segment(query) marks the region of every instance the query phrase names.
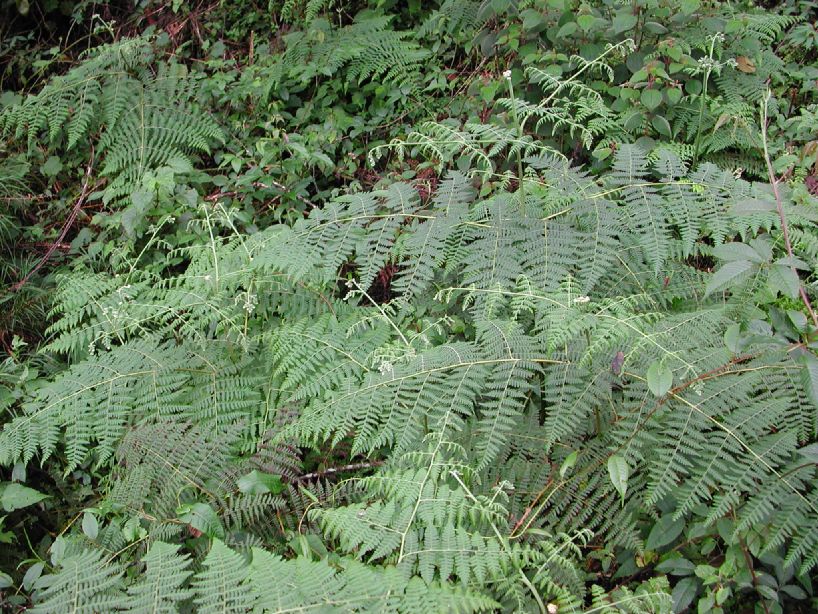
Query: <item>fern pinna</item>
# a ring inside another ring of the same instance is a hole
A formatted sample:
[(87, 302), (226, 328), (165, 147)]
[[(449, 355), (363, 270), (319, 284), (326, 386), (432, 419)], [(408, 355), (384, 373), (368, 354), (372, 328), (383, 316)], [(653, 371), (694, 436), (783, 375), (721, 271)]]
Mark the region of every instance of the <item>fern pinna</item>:
[[(147, 549), (139, 581), (128, 581), (114, 560), (67, 540), (60, 566), (34, 593), (44, 611), (68, 594), (92, 610), (133, 601), (135, 612), (160, 593), (169, 605), (190, 600), (205, 612), (344, 602), (357, 611), (397, 611), (456, 601), (460, 609), (577, 610), (584, 604), (586, 577), (577, 565), (584, 550), (602, 544), (643, 557), (648, 549), (637, 524), (642, 513), (711, 525), (732, 518), (728, 543), (750, 525), (761, 526), (758, 553), (781, 553), (787, 565), (806, 573), (818, 562), (816, 476), (811, 443), (816, 437), (816, 358), (760, 321), (753, 303), (789, 289), (783, 263), (771, 259), (779, 218), (763, 190), (707, 163), (691, 170), (670, 151), (651, 157), (635, 146), (622, 146), (607, 174), (595, 179), (555, 156), (526, 158), (526, 190), (478, 196), (471, 177), (451, 171), (427, 199), (407, 183), (341, 197), (292, 226), (278, 225), (245, 237), (235, 233), (228, 214), (203, 207), (199, 215), (212, 230), (210, 243), (187, 250), (187, 268), (157, 283), (134, 272), (84, 285), (95, 306), (76, 310), (71, 292), (58, 292), (52, 350), (73, 355), (76, 364), (38, 392), (0, 431), (4, 465), (59, 454), (67, 472), (89, 462), (123, 467), (112, 475), (105, 502), (133, 511)], [(337, 447), (372, 467), (369, 476), (298, 498), (301, 450)], [(305, 558), (285, 560), (261, 549), (287, 529), (275, 518), (290, 508), (340, 556), (331, 566)], [(667, 611), (669, 597), (659, 585), (624, 594), (595, 587), (589, 597), (596, 604), (614, 603), (618, 595), (636, 609)], [(218, 539), (199, 565), (168, 543), (187, 526)], [(294, 580), (300, 592), (275, 593), (265, 589), (271, 568)], [(794, 230), (814, 223), (814, 212), (805, 204), (785, 204)], [(386, 265), (395, 268), (389, 301), (378, 300), (373, 289)], [(269, 468), (282, 477), (258, 483), (260, 467)], [(326, 582), (310, 583), (310, 574), (326, 575)]]

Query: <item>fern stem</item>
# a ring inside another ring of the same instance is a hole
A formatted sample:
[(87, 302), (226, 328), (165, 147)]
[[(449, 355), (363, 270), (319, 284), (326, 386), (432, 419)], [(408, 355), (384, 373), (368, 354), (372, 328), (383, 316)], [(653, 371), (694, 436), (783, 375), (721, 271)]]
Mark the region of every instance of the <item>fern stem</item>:
[(702, 133), (702, 124), (705, 106), (707, 99), (707, 93), (709, 78), (713, 69), (713, 61), (716, 43), (719, 39), (718, 35), (711, 36), (711, 42), (703, 79), (702, 89), (700, 97), (700, 103), (697, 124), (697, 130), (694, 145), (693, 168), (698, 163), (699, 157), (701, 133)]
[[(528, 588), (538, 605), (542, 614), (547, 614), (548, 610), (539, 592), (526, 575), (524, 571), (512, 561), (512, 563), (519, 573), (523, 584)], [(458, 483), (467, 495), (478, 507), (482, 507), (479, 501), (461, 479), (459, 474), (452, 470), (448, 472)], [(493, 522), (489, 521), (489, 524), (498, 540), (504, 549), (507, 541)]]
[[(523, 140), (524, 132), (523, 125), (520, 121), (517, 110), (511, 74), (511, 70), (507, 70), (504, 74), (508, 87), (511, 104), (512, 116), (517, 128), (518, 136), (521, 143)], [(521, 214), (525, 215), (525, 190), (523, 178), (523, 169), (521, 147), (516, 150), (517, 166), (517, 173), (518, 185), (520, 193)]]

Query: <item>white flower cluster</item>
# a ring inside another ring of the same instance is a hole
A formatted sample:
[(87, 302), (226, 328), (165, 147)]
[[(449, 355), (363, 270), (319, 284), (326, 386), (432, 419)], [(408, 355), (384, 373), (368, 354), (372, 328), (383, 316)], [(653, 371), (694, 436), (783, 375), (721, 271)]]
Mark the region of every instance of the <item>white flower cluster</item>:
[(256, 294), (249, 291), (238, 293), (234, 300), (234, 304), (243, 303), (242, 306), (246, 313), (252, 314), (258, 304), (258, 297)]

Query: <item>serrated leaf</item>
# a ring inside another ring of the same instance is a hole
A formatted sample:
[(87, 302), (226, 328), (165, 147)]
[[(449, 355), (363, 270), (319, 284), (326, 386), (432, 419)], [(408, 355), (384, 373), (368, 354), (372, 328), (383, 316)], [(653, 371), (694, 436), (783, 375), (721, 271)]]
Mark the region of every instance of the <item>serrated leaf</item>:
[(685, 577), (677, 583), (672, 592), (672, 598), (673, 612), (683, 612), (689, 607), (695, 598), (699, 591), (700, 581), (693, 577)]
[(808, 321), (807, 317), (803, 312), (795, 310), (788, 310), (787, 315), (789, 319), (795, 327), (797, 331), (802, 332), (807, 330), (808, 325)]
[(285, 488), (279, 475), (270, 474), (253, 470), (238, 480), (238, 487), (241, 493), (258, 495), (268, 493), (277, 494), (281, 493)]
[(726, 261), (737, 261), (746, 260), (757, 263), (764, 263), (764, 258), (755, 250), (750, 246), (744, 243), (738, 242), (731, 242), (716, 246), (713, 250), (713, 255), (717, 258)]
[(771, 291), (780, 293), (793, 299), (797, 297), (800, 289), (800, 280), (797, 274), (790, 267), (785, 265), (776, 264), (770, 267), (767, 284)]
[(0, 496), (0, 503), (4, 511), (11, 512), (37, 503), (45, 499), (49, 496), (31, 488), (13, 482), (5, 485)]
[(643, 105), (645, 105), (648, 109), (652, 111), (662, 103), (662, 94), (658, 90), (646, 88), (642, 91), (640, 99)]
[(647, 383), (648, 387), (655, 396), (660, 397), (666, 394), (670, 389), (672, 385), (673, 379), (672, 371), (660, 362), (655, 360), (649, 367), (647, 373)]
[(683, 518), (678, 519), (674, 519), (673, 514), (666, 514), (659, 519), (654, 525), (645, 543), (645, 549), (650, 550), (656, 550), (673, 542), (683, 531), (685, 523)]
[(619, 34), (630, 30), (636, 26), (638, 22), (637, 16), (632, 13), (628, 7), (619, 12), (614, 18), (612, 22), (612, 29), (615, 34)]
[(651, 123), (655, 130), (660, 134), (667, 137), (672, 137), (671, 127), (669, 123), (665, 117), (660, 115), (656, 115), (652, 118)]
[(568, 471), (575, 465), (578, 457), (578, 451), (574, 450), (571, 454), (569, 454), (563, 462), (559, 472), (562, 479)]
[(225, 537), (225, 532), (221, 522), (215, 511), (208, 505), (204, 503), (194, 503), (196, 504), (183, 506), (178, 511), (180, 520), (185, 522), (198, 531), (210, 537), (215, 537), (221, 539)]
[(86, 511), (83, 516), (82, 523), (82, 531), (89, 539), (94, 540), (97, 538), (99, 530), (98, 522), (94, 514)]
[(613, 485), (619, 493), (623, 503), (625, 495), (627, 491), (627, 486), (629, 475), (629, 467), (626, 460), (622, 457), (618, 455), (612, 455), (608, 460), (607, 464), (610, 480)]
[(755, 266), (752, 262), (745, 260), (729, 261), (715, 272), (708, 282), (705, 292), (705, 296), (708, 296), (714, 292), (725, 289), (734, 281), (740, 278)]
[(571, 21), (566, 23), (561, 27), (557, 33), (557, 38), (566, 38), (572, 35), (577, 31), (578, 27), (576, 22)]
[(680, 4), (680, 9), (683, 15), (689, 16), (696, 12), (700, 6), (700, 0), (682, 0)]

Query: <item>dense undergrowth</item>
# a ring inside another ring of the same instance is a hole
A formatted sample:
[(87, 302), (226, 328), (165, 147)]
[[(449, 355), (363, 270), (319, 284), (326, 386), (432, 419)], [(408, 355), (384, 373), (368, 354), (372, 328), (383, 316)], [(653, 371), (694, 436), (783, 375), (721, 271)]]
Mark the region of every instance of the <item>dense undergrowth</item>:
[(0, 343), (6, 356), (0, 363), (0, 601), (7, 611), (62, 612), (252, 611), (807, 612), (818, 607), (813, 581), (818, 558), (818, 324), (814, 307), (818, 266), (818, 12), (813, 2), (726, 3), (689, 0), (528, 1), (340, 2), (325, 0), (106, 3), (3, 0), (0, 34)]

